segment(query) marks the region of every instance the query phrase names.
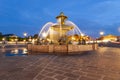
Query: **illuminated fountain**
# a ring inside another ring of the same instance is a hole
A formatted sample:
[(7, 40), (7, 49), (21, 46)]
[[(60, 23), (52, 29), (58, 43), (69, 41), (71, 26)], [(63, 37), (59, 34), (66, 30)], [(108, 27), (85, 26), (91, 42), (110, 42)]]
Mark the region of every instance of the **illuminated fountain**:
[(69, 39), (69, 37), (74, 37), (74, 35), (82, 35), (83, 34), (79, 28), (72, 22), (67, 20), (68, 17), (63, 14), (65, 13), (61, 12), (59, 16), (56, 17), (57, 21), (57, 23), (55, 23), (49, 22), (44, 25), (39, 34), (39, 39), (47, 39), (50, 43), (51, 41), (56, 44), (62, 43), (60, 44), (66, 44), (72, 39), (74, 38)]
[(95, 44), (87, 44), (86, 46), (86, 40), (88, 40), (88, 36), (85, 36), (78, 27), (78, 26), (73, 23), (72, 21), (68, 21), (67, 19), (68, 17), (63, 14), (65, 13), (61, 12), (59, 16), (56, 17), (57, 21), (57, 23), (49, 22), (44, 25), (38, 35), (38, 39), (36, 43), (34, 44), (29, 44), (28, 47), (28, 51), (43, 53), (45, 52), (46, 53), (64, 53), (62, 52), (69, 53), (73, 52), (88, 51), (95, 50), (97, 49), (97, 45)]

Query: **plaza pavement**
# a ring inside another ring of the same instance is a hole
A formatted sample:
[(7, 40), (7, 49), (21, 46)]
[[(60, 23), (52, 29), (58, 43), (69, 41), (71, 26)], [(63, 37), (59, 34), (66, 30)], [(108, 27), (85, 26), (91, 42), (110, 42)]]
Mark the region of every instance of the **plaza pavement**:
[(18, 56), (5, 56), (5, 53), (2, 52), (2, 49), (0, 49), (0, 80), (120, 80), (120, 48), (101, 47), (100, 46), (98, 51), (96, 51), (86, 52), (73, 55), (46, 55), (48, 54), (36, 55)]

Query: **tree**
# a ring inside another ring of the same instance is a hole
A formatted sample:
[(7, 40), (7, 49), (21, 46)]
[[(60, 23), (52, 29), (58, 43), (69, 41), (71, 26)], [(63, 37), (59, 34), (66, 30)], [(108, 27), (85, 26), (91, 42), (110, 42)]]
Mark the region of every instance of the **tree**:
[(32, 37), (34, 38), (38, 38), (38, 34), (36, 34)]
[(0, 32), (0, 36), (2, 36), (2, 32)]
[(1, 31), (0, 33), (0, 41), (2, 41), (3, 36)]

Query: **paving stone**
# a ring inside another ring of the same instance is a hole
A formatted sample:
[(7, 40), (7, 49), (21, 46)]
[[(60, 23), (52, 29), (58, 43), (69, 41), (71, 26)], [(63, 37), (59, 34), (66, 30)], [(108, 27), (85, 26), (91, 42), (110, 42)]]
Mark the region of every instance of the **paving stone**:
[(41, 72), (41, 74), (45, 74), (44, 75), (50, 72), (47, 71), (45, 70)]
[(80, 77), (79, 80), (99, 80), (99, 78), (97, 79), (86, 77)]
[(63, 75), (74, 79), (79, 78), (80, 75), (71, 73), (66, 73)]
[(56, 75), (54, 78), (58, 80), (64, 80), (66, 77), (62, 75)]
[(94, 73), (88, 73), (86, 76), (86, 77), (94, 79), (100, 79), (101, 80), (103, 77), (103, 75)]
[(56, 69), (50, 69), (49, 67), (45, 69), (45, 71), (52, 72)]
[(87, 72), (77, 71), (71, 73), (76, 74), (80, 76), (85, 75), (87, 75)]
[(41, 80), (45, 78), (46, 76), (39, 74), (41, 75), (37, 76), (38, 77), (34, 80)]
[(56, 80), (53, 78), (43, 78), (45, 79), (41, 79), (44, 80)]
[(78, 79), (71, 78), (67, 78), (64, 80), (76, 80)]
[(110, 76), (112, 77), (104, 77), (103, 80), (120, 80), (120, 77), (114, 77)]
[(46, 76), (53, 77), (57, 74), (56, 73), (50, 72), (46, 74), (43, 74)]
[(99, 51), (93, 52), (85, 52), (84, 54), (80, 55), (37, 55), (21, 56), (12, 56), (12, 57), (3, 55), (6, 54), (1, 52), (0, 53), (0, 80), (120, 80), (120, 49), (105, 47), (103, 47), (98, 50)]
[(64, 74), (66, 72), (58, 70), (57, 70), (55, 71), (54, 72), (54, 73), (59, 74)]

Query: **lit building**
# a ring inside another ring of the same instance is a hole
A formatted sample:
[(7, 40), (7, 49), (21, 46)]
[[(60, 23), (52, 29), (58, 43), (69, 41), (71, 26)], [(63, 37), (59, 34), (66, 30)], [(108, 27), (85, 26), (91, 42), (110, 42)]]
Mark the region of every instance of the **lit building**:
[(117, 36), (109, 34), (110, 35), (102, 36), (99, 38), (97, 39), (99, 40), (106, 41), (104, 42), (113, 41), (117, 41)]

